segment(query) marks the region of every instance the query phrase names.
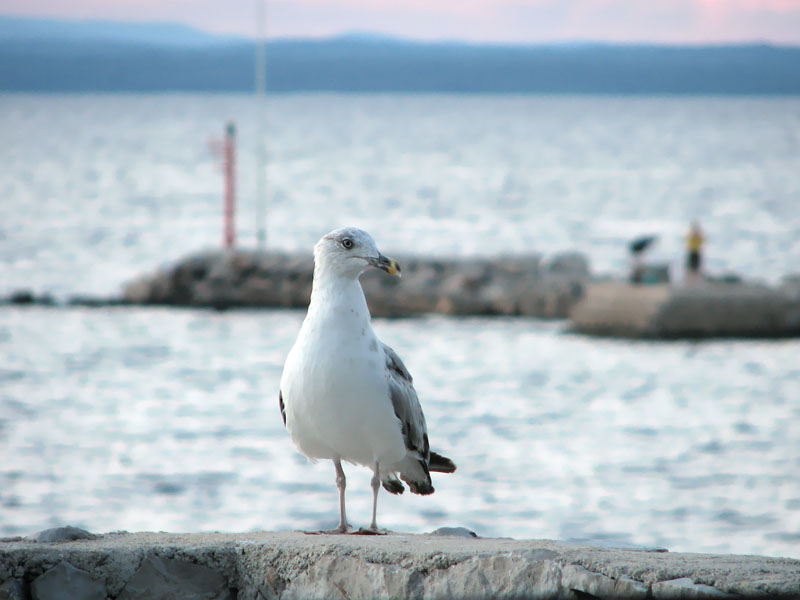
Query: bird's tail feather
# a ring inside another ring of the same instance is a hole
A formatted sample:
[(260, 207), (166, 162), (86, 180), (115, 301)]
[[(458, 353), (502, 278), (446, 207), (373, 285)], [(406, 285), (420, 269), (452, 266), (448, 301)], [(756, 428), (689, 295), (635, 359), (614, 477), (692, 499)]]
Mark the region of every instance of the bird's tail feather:
[[(392, 466), (392, 471), (399, 473), (400, 477), (408, 486), (412, 494), (427, 495), (434, 493), (435, 489), (432, 484), (430, 472), (451, 473), (456, 470), (456, 465), (448, 458), (431, 451), (428, 463), (420, 458), (415, 458), (409, 455), (402, 462)], [(382, 477), (382, 486), (391, 493), (398, 494), (404, 491), (402, 483), (395, 476)]]
[(428, 465), (429, 470), (433, 472), (447, 473), (451, 473), (455, 472), (457, 467), (452, 460), (437, 453), (430, 451), (430, 459)]

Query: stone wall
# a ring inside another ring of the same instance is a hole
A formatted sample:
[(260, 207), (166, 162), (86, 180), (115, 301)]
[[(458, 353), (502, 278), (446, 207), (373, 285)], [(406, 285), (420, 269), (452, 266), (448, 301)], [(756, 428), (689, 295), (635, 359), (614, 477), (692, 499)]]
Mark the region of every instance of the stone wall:
[(95, 536), (79, 530), (63, 528), (26, 539), (0, 540), (0, 600), (132, 599), (264, 600), (314, 598), (338, 599), (373, 598), (435, 599), (468, 598), (702, 598), (800, 596), (800, 561), (752, 556), (681, 554), (655, 549), (616, 548), (588, 542), (566, 543), (536, 540), (482, 539), (461, 528), (448, 528), (424, 535), (348, 536), (310, 535), (296, 532), (276, 533), (221, 534), (115, 533)]
[[(374, 269), (362, 275), (362, 284), (373, 316), (394, 317), (433, 312), (458, 315), (524, 315), (548, 318), (566, 318), (571, 308), (582, 295), (589, 278), (588, 260), (580, 254), (564, 253), (544, 264), (538, 255), (512, 256), (487, 259), (423, 259), (411, 257), (398, 257), (402, 270), (402, 279), (394, 278)], [(211, 251), (193, 255), (126, 285), (123, 291), (123, 300), (128, 303), (218, 307), (276, 307), (307, 308), (312, 283), (313, 265), (311, 256), (238, 250), (233, 252)]]

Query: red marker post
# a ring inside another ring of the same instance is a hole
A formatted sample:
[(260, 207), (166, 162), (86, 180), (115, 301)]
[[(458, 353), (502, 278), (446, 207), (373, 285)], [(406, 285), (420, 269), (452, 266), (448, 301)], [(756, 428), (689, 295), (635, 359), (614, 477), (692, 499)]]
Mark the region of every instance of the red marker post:
[(235, 144), (236, 129), (234, 123), (231, 121), (226, 124), (224, 147), (225, 198), (224, 211), (224, 245), (228, 248), (232, 248), (235, 243), (235, 193), (236, 189), (235, 174), (236, 151)]

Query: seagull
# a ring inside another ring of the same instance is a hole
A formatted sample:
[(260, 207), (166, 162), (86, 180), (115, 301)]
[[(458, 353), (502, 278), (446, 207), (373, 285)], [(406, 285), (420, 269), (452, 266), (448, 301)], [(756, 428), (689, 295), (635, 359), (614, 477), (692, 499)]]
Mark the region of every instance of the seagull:
[(424, 416), (409, 372), (396, 352), (378, 339), (371, 326), (371, 318), (359, 278), (366, 269), (374, 267), (399, 277), (400, 265), (379, 252), (373, 239), (367, 232), (357, 228), (341, 228), (324, 235), (314, 247), (314, 268), (312, 292), (308, 311), (295, 343), (287, 356), (280, 384), (279, 405), (284, 424), (298, 450), (313, 461), (328, 459), (333, 461), (339, 495), (340, 518), (338, 527), (326, 533), (352, 533), (345, 511), (346, 478), (342, 466), (342, 460), (372, 468), (373, 511), (370, 527), (354, 533), (383, 534), (376, 522), (378, 492), (382, 485), (390, 494), (404, 493), (403, 480), (414, 494), (428, 495), (434, 492), (430, 472), (453, 473), (457, 468), (450, 459), (431, 451)]

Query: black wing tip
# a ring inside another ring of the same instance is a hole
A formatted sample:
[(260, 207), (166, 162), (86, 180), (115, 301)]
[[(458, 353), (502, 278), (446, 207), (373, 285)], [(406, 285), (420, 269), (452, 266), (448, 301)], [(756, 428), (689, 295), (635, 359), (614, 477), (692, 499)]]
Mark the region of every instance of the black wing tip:
[(395, 479), (390, 480), (382, 480), (382, 485), (387, 492), (394, 494), (404, 494), (405, 489), (402, 483)]
[(403, 481), (408, 485), (411, 492), (418, 495), (431, 495), (435, 490), (432, 484), (430, 474), (427, 463), (422, 460), (417, 460), (417, 463), (424, 473), (424, 478), (420, 480), (415, 480), (410, 478), (407, 473), (400, 472), (400, 475)]
[(430, 482), (420, 482), (406, 481), (412, 493), (419, 495), (429, 495), (434, 493), (435, 489)]
[(279, 391), (279, 404), (280, 410), (284, 425), (286, 426), (286, 418), (285, 407), (282, 395), (282, 391), (280, 389)]
[(455, 472), (457, 468), (454, 462), (449, 458), (432, 451), (430, 453), (430, 459), (428, 465), (429, 470), (433, 472), (446, 473), (451, 473)]

